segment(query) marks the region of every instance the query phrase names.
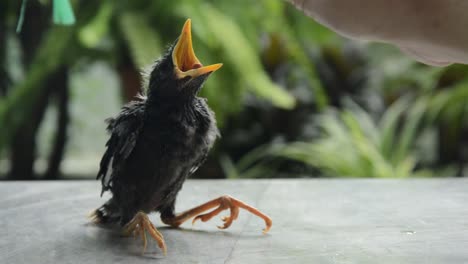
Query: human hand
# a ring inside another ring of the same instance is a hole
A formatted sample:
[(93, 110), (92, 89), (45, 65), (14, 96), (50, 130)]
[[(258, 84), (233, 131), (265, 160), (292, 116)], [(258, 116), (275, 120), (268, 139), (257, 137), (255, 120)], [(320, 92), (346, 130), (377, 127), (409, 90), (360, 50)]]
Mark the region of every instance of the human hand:
[(397, 46), (405, 53), (426, 64), (437, 66), (444, 66), (454, 63), (468, 64), (468, 17), (466, 13), (468, 9), (468, 1), (458, 0), (397, 0), (393, 1), (383, 0), (289, 0), (299, 9), (319, 22), (345, 36), (356, 39), (389, 43)]

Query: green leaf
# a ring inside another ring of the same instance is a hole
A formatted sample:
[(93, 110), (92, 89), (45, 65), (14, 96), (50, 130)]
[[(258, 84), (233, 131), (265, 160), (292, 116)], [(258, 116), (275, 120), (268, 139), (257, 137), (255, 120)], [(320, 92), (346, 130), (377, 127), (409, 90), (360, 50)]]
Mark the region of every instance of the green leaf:
[(400, 140), (397, 144), (396, 149), (392, 158), (393, 164), (397, 164), (403, 161), (409, 154), (410, 149), (417, 135), (417, 132), (424, 116), (425, 110), (427, 106), (427, 97), (422, 97), (415, 102), (414, 106), (410, 109), (409, 114), (406, 119), (401, 135), (399, 137)]
[(455, 109), (457, 105), (466, 106), (468, 101), (468, 79), (466, 79), (450, 87), (447, 87), (443, 90), (433, 94), (431, 97), (428, 108), (428, 123), (435, 122), (437, 118), (449, 118), (450, 114), (449, 109)]
[[(338, 177), (406, 177), (414, 175), (419, 172), (414, 171), (417, 160), (411, 156), (410, 148), (414, 140), (417, 129), (422, 119), (421, 111), (425, 109), (423, 103), (418, 103), (410, 111), (411, 120), (405, 125), (402, 134), (402, 139), (395, 142), (399, 142), (389, 146), (389, 152), (399, 156), (394, 162), (393, 157), (384, 155), (378, 141), (369, 136), (366, 129), (370, 127), (376, 127), (375, 123), (367, 124), (373, 120), (366, 113), (355, 106), (352, 110), (344, 110), (339, 113), (340, 119), (332, 112), (327, 112), (321, 115), (319, 123), (324, 133), (320, 138), (307, 142), (299, 142), (286, 144), (282, 147), (273, 151), (271, 155), (276, 155), (305, 163), (319, 169), (327, 175)], [(402, 100), (393, 106), (391, 113), (384, 114), (386, 121), (381, 121), (381, 125), (387, 130), (377, 130), (377, 133), (387, 133), (394, 131), (396, 122), (406, 102)], [(384, 138), (383, 135), (377, 134), (375, 138)]]
[(126, 12), (119, 16), (118, 23), (125, 39), (130, 49), (131, 54), (134, 61), (139, 67), (142, 67), (150, 64), (154, 62), (154, 58), (160, 55), (163, 51), (159, 35), (154, 30), (148, 23), (148, 20), (143, 16), (136, 13)]
[(16, 33), (20, 33), (22, 29), (23, 23), (24, 23), (25, 11), (27, 4), (28, 0), (23, 0), (22, 3), (20, 10), (20, 13), (16, 29)]
[(385, 112), (380, 121), (378, 126), (381, 134), (380, 150), (384, 156), (388, 159), (393, 155), (392, 151), (396, 144), (395, 140), (395, 136), (397, 132), (398, 124), (399, 119), (404, 111), (408, 108), (410, 101), (410, 97), (403, 97), (397, 101), (392, 104)]
[(113, 4), (108, 1), (104, 1), (101, 5), (97, 14), (89, 23), (80, 29), (78, 37), (80, 41), (85, 47), (92, 48), (96, 47), (105, 35), (109, 30), (110, 21), (112, 17), (113, 11)]
[(53, 3), (53, 20), (55, 24), (60, 25), (71, 25), (75, 24), (75, 17), (69, 0), (54, 0)]
[(208, 3), (204, 3), (199, 6), (188, 5), (182, 8), (182, 11), (193, 17), (194, 22), (201, 20), (204, 28), (204, 41), (209, 45), (211, 49), (218, 49), (220, 52), (220, 57), (225, 66), (223, 67), (230, 67), (232, 71), (239, 79), (240, 85), (244, 86), (254, 94), (270, 101), (276, 106), (287, 109), (293, 108), (295, 104), (295, 100), (293, 96), (279, 86), (272, 82), (263, 68), (259, 56), (251, 45), (239, 26), (233, 23), (232, 19), (218, 10), (212, 5)]
[(239, 173), (236, 167), (233, 162), (229, 157), (225, 155), (221, 155), (219, 161), (224, 174), (229, 179), (234, 179), (239, 178)]

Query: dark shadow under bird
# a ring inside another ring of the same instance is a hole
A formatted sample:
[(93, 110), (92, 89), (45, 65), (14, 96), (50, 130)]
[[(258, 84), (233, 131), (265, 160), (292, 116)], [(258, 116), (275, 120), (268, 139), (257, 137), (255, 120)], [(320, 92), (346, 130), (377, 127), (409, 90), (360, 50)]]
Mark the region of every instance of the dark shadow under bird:
[[(222, 64), (203, 66), (194, 54), (191, 35), (191, 21), (187, 19), (180, 36), (162, 57), (155, 63), (149, 76), (147, 95), (125, 105), (116, 117), (108, 119), (108, 131), (111, 135), (106, 145), (107, 149), (102, 158), (97, 178), (102, 180), (102, 192), (108, 191), (112, 192), (112, 198), (91, 214), (93, 221), (102, 224), (118, 223), (127, 235), (138, 235), (143, 238), (145, 252), (147, 232), (165, 253), (166, 249), (163, 236), (150, 221), (147, 215), (152, 212), (160, 212), (162, 221), (167, 224), (176, 227), (189, 219), (207, 221), (224, 210), (229, 209), (231, 214), (223, 218), (224, 224), (221, 228), (228, 228), (239, 215), (239, 208), (243, 208), (265, 220), (266, 224), (265, 233), (269, 230), (272, 223), (270, 218), (255, 208), (227, 195), (217, 198), (199, 206), (179, 214), (175, 214), (175, 203), (177, 195), (187, 177), (194, 173), (205, 160), (208, 153), (219, 133), (215, 120), (214, 114), (209, 108), (205, 99), (197, 96), (208, 76), (220, 68)], [(203, 213), (214, 208), (211, 212)]]

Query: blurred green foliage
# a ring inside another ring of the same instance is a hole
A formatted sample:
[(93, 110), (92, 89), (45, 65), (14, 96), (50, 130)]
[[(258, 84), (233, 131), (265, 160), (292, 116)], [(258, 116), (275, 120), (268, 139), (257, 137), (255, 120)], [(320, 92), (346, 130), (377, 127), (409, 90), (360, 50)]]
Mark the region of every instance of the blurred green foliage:
[[(427, 146), (446, 143), (458, 145), (455, 149), (465, 150), (466, 136), (460, 135), (468, 123), (468, 70), (466, 66), (456, 65), (443, 69), (436, 69), (410, 62), (398, 76), (390, 71), (380, 73), (387, 75), (380, 80), (383, 91), (382, 96), (390, 96), (390, 106), (374, 116), (347, 98), (344, 109), (331, 108), (315, 118), (321, 134), (310, 141), (301, 141), (283, 144), (271, 144), (257, 148), (247, 155), (236, 164), (229, 164), (226, 170), (231, 177), (274, 175), (277, 171), (271, 169), (278, 161), (277, 157), (300, 162), (317, 169), (322, 176), (343, 177), (394, 177), (462, 175), (466, 160), (462, 160), (460, 169), (455, 162), (437, 167), (437, 158), (428, 162), (423, 158), (428, 153), (438, 151)], [(443, 86), (439, 81), (456, 75), (454, 84)], [(445, 136), (444, 131), (451, 131), (450, 138), (443, 138), (439, 142), (436, 137)], [(428, 133), (434, 135), (428, 140), (422, 136)], [(445, 154), (431, 153), (436, 156)], [(408, 89), (409, 83), (413, 89)], [(393, 94), (399, 92), (398, 97)]]
[[(467, 158), (467, 125), (468, 67), (459, 65), (443, 68), (424, 66), (405, 57), (398, 51), (384, 45), (367, 45), (351, 43), (308, 18), (285, 1), (258, 0), (218, 1), (199, 0), (157, 1), (136, 0), (132, 1), (72, 1), (77, 21), (75, 27), (50, 26), (43, 34), (30, 65), (23, 65), (24, 78), (14, 81), (5, 96), (0, 98), (0, 150), (6, 148), (17, 130), (31, 115), (35, 101), (46, 88), (46, 78), (60, 67), (83, 68), (97, 61), (106, 63), (115, 69), (124, 84), (128, 73), (149, 66), (177, 36), (186, 18), (192, 18), (195, 53), (206, 64), (222, 62), (224, 67), (211, 77), (201, 92), (216, 113), (223, 136), (206, 167), (214, 168), (221, 167), (227, 177), (287, 177), (301, 175), (369, 177), (405, 177), (417, 175), (431, 176), (445, 172), (462, 176)], [(1, 26), (13, 31), (20, 5), (10, 0), (3, 3), (6, 13)], [(42, 6), (49, 9), (51, 1), (41, 1)], [(12, 34), (3, 34), (13, 40), (17, 37)], [(25, 16), (25, 20), (37, 18)]]

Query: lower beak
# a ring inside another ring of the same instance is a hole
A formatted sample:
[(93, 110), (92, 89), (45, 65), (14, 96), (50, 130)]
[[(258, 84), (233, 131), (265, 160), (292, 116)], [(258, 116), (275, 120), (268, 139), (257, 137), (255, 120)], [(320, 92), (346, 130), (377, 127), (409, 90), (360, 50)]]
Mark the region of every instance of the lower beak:
[(189, 76), (193, 78), (195, 77), (213, 72), (222, 67), (222, 63), (213, 64), (208, 66), (203, 66), (196, 56), (194, 52), (192, 44), (191, 29), (191, 20), (188, 18), (183, 27), (181, 34), (172, 54), (173, 63), (175, 67), (175, 72), (178, 78), (183, 78)]

